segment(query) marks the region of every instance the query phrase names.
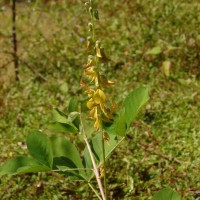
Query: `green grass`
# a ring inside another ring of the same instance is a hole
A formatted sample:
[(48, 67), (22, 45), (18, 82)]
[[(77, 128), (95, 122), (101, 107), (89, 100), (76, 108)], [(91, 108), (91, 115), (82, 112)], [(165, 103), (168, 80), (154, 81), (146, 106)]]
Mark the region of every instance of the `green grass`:
[[(135, 199), (142, 200), (150, 199), (154, 192), (164, 187), (171, 187), (182, 195), (182, 199), (191, 200), (200, 199), (200, 184), (199, 179), (200, 151), (199, 143), (200, 127), (200, 54), (200, 34), (199, 30), (200, 20), (200, 5), (197, 0), (191, 2), (186, 0), (182, 1), (175, 0), (165, 1), (123, 1), (125, 2), (106, 0), (99, 4), (100, 18), (100, 23), (97, 27), (97, 35), (103, 42), (105, 49), (111, 60), (110, 64), (105, 67), (105, 73), (117, 82), (108, 92), (119, 104), (125, 95), (132, 89), (140, 85), (150, 85), (151, 89), (149, 102), (136, 121), (128, 134), (127, 138), (115, 152), (108, 161), (109, 190), (113, 199)], [(0, 142), (1, 150), (0, 163), (9, 158), (27, 153), (24, 144), (28, 132), (32, 129), (41, 129), (46, 131), (46, 124), (50, 120), (52, 107), (57, 107), (62, 110), (66, 110), (70, 97), (81, 92), (79, 84), (81, 73), (81, 67), (86, 61), (85, 42), (81, 41), (87, 37), (87, 29), (88, 17), (84, 10), (83, 4), (79, 1), (72, 1), (67, 4), (51, 5), (44, 7), (37, 5), (34, 11), (32, 4), (18, 4), (18, 23), (19, 51), (21, 60), (26, 62), (20, 62), (20, 83), (1, 86), (0, 93)], [(0, 199), (69, 199), (73, 197), (79, 199), (95, 199), (93, 194), (87, 186), (80, 183), (69, 182), (66, 177), (52, 173), (42, 174), (33, 174), (0, 178)], [(9, 38), (10, 31), (9, 20), (10, 12), (8, 4), (4, 12), (0, 12), (0, 21), (6, 22), (0, 27), (1, 45), (0, 57), (4, 56), (9, 59), (4, 51), (11, 51), (11, 46)], [(166, 77), (161, 68), (164, 61), (171, 61), (170, 75)], [(158, 47), (162, 50), (157, 54), (147, 54), (154, 47)], [(80, 148), (83, 144), (78, 140), (77, 144)], [(69, 135), (71, 140), (77, 137)], [(35, 71), (30, 71), (30, 65)], [(46, 80), (41, 79), (41, 74)]]

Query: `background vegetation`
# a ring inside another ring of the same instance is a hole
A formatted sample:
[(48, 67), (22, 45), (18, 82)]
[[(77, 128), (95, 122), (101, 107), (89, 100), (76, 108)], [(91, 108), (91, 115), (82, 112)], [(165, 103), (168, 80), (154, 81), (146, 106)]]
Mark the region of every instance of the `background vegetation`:
[[(150, 199), (154, 192), (164, 187), (171, 187), (182, 195), (182, 199), (193, 200), (200, 199), (199, 167), (200, 163), (200, 65), (200, 5), (198, 0), (167, 0), (153, 0), (117, 1), (105, 0), (99, 2), (100, 20), (97, 33), (104, 43), (105, 50), (112, 60), (104, 72), (117, 83), (108, 91), (119, 104), (125, 95), (132, 89), (140, 85), (151, 85), (151, 98), (146, 108), (134, 124), (126, 139), (108, 161), (110, 199)], [(19, 67), (19, 82), (7, 83), (8, 69), (12, 62), (12, 42), (11, 37), (12, 31), (11, 8), (10, 3), (1, 1), (0, 6), (0, 98), (0, 144), (1, 148), (0, 163), (11, 157), (24, 154), (26, 150), (25, 142), (27, 133), (32, 129), (41, 129), (47, 131), (46, 124), (50, 120), (52, 107), (57, 107), (61, 110), (66, 110), (71, 96), (81, 94), (79, 83), (83, 65), (87, 59), (85, 51), (85, 46), (88, 30), (87, 24), (88, 18), (83, 5), (83, 1), (68, 0), (42, 2), (38, 0), (33, 2), (21, 1), (17, 3), (17, 28)], [(52, 173), (45, 174), (41, 173), (9, 177), (3, 177), (0, 181), (0, 199), (94, 199), (91, 190), (81, 183), (69, 182), (66, 177), (56, 175)], [(77, 137), (74, 135), (67, 135), (72, 141)], [(79, 145), (84, 145), (76, 138), (75, 143)]]

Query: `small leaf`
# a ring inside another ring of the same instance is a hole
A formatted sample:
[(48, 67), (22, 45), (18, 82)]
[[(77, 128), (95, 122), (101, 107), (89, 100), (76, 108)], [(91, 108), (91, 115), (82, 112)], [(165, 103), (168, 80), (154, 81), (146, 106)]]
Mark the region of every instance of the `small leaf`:
[(146, 52), (146, 54), (153, 55), (157, 55), (163, 52), (162, 51), (162, 50), (160, 46), (155, 46), (157, 47), (154, 47)]
[(181, 200), (181, 199), (180, 195), (176, 192), (175, 193), (172, 189), (166, 188), (167, 189), (163, 189), (159, 191), (153, 196), (152, 200)]
[[(69, 103), (68, 110), (70, 113), (73, 112), (78, 112), (79, 111), (78, 104), (79, 104), (78, 99), (75, 95), (74, 97), (72, 97)], [(76, 127), (79, 128), (80, 120), (78, 117), (74, 120), (73, 125), (74, 123)]]
[(128, 128), (131, 124), (136, 117), (139, 111), (144, 104), (148, 101), (149, 97), (148, 93), (149, 91), (147, 87), (141, 87), (139, 88), (138, 88), (133, 91), (126, 97), (124, 105), (125, 107), (125, 120)]
[(77, 128), (74, 126), (72, 126), (68, 124), (64, 123), (55, 122), (50, 124), (49, 123), (48, 127), (50, 130), (59, 132), (64, 133), (71, 133), (69, 132), (75, 133), (77, 132)]
[(74, 97), (72, 97), (69, 103), (68, 110), (70, 112), (78, 111), (78, 99), (75, 95)]
[(44, 134), (38, 131), (33, 131), (31, 132), (30, 132), (27, 138), (27, 146), (30, 153), (33, 157), (34, 158), (42, 164), (51, 168), (53, 163), (53, 154), (50, 141), (48, 137)]
[(77, 111), (76, 113), (72, 113), (72, 114), (68, 116), (64, 113), (60, 111), (57, 109), (53, 109), (52, 116), (53, 114), (53, 121), (49, 126), (49, 128), (56, 131), (67, 132), (76, 132), (78, 131), (77, 127), (73, 124), (73, 120), (77, 117)]
[(8, 174), (17, 174), (22, 173), (35, 172), (44, 171), (48, 171), (49, 169), (48, 167), (40, 164), (41, 163), (31, 158), (27, 157), (24, 157), (23, 156), (19, 157), (13, 158), (5, 162), (0, 168), (0, 176)]
[(68, 123), (71, 122), (71, 123), (81, 114), (78, 112), (71, 112), (68, 116)]
[(67, 118), (68, 118), (66, 114), (60, 111), (56, 108), (55, 109), (54, 108), (52, 112), (53, 122), (66, 123), (67, 123)]

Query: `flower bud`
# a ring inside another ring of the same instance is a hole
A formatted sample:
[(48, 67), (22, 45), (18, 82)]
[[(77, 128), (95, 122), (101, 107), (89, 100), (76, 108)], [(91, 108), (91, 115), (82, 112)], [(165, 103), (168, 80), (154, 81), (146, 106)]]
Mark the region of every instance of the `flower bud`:
[(89, 2), (87, 2), (84, 4), (87, 9), (89, 6)]
[(92, 23), (88, 23), (89, 31), (92, 32), (93, 28), (93, 27)]
[(89, 12), (92, 16), (93, 12), (93, 8), (91, 7), (89, 7)]

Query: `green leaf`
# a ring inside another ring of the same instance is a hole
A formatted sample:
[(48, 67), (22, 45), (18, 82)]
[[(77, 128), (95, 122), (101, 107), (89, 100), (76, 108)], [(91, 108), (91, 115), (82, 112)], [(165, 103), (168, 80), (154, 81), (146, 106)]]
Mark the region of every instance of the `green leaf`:
[(48, 137), (44, 134), (38, 131), (33, 131), (31, 132), (30, 132), (27, 138), (27, 146), (30, 153), (33, 157), (34, 158), (42, 164), (51, 168), (52, 168), (53, 160), (53, 152), (52, 150), (50, 141)]
[[(102, 142), (102, 137), (101, 133), (98, 133), (97, 135), (93, 137), (90, 143), (90, 146), (93, 153), (94, 157), (96, 161), (97, 166), (98, 166), (102, 163), (103, 159)], [(106, 160), (109, 156), (122, 141), (124, 138), (113, 135), (110, 135), (110, 138), (108, 142), (105, 142), (105, 154)], [(87, 147), (85, 147), (83, 157), (83, 164), (86, 169), (92, 169), (93, 167), (92, 163)], [(87, 180), (90, 180), (93, 176), (94, 174), (92, 170), (88, 170), (86, 171), (87, 175)]]
[(68, 119), (67, 121), (68, 118), (66, 114), (60, 111), (56, 108), (55, 109), (54, 108), (52, 112), (53, 122), (66, 123), (67, 123)]
[(141, 87), (136, 89), (130, 93), (129, 94), (126, 98), (124, 103), (125, 111), (125, 120), (128, 128), (131, 124), (133, 122), (142, 106), (148, 101), (149, 97), (148, 93), (149, 91), (150, 90), (146, 87)]
[(77, 132), (77, 128), (73, 128), (75, 127), (68, 124), (64, 123), (55, 122), (48, 125), (48, 127), (49, 129), (55, 131), (59, 132), (68, 133), (70, 132), (75, 133)]
[(162, 53), (162, 48), (159, 46), (155, 46), (157, 47), (154, 47), (146, 52), (146, 54), (153, 55), (157, 55), (161, 53)]
[(67, 169), (79, 169), (81, 170), (76, 170), (72, 173), (76, 172), (74, 173), (78, 174), (83, 177), (85, 176), (85, 171), (84, 173), (82, 162), (78, 151), (76, 147), (69, 141), (66, 138), (59, 136), (60, 137), (54, 136), (50, 138), (52, 146), (53, 151), (54, 163), (54, 167), (59, 169), (61, 167)]
[(76, 167), (74, 163), (69, 159), (65, 157), (55, 157), (54, 160), (54, 168), (52, 169), (56, 170), (57, 173), (64, 174), (68, 176), (70, 180), (86, 180), (85, 175), (85, 171), (82, 167), (82, 169)]
[(171, 189), (169, 188), (165, 188), (167, 189), (163, 189), (159, 191), (153, 196), (152, 200), (181, 200), (181, 199), (180, 195), (176, 192), (175, 192)]
[[(69, 103), (68, 110), (70, 113), (70, 114), (76, 112), (80, 111), (79, 110), (78, 107), (79, 101), (78, 103), (78, 99), (75, 95), (74, 97), (72, 97)], [(77, 126), (75, 127), (79, 127), (80, 123), (80, 119), (78, 117), (76, 118), (75, 119), (73, 123)]]
[[(78, 131), (77, 127), (73, 124), (73, 121), (77, 118), (78, 114), (78, 112), (74, 112), (69, 114), (69, 116), (68, 116), (64, 113), (60, 111), (57, 109), (53, 109), (52, 114), (53, 118), (53, 122), (50, 124), (55, 124), (52, 126), (50, 125), (49, 128), (54, 128), (55, 126), (55, 130), (57, 126), (61, 127), (63, 127), (61, 126), (65, 124), (69, 126), (64, 126), (67, 127), (68, 131), (67, 132), (76, 132)], [(58, 130), (59, 132), (59, 127)], [(63, 131), (65, 132), (67, 131)]]
[(68, 110), (70, 112), (78, 111), (78, 99), (75, 95), (74, 97), (72, 97), (69, 103)]
[(22, 173), (35, 172), (46, 171), (50, 170), (47, 166), (41, 165), (40, 162), (37, 161), (31, 158), (27, 157), (24, 157), (23, 156), (19, 157), (13, 158), (5, 162), (0, 168), (0, 176), (8, 174), (17, 174)]
[(68, 117), (68, 122), (72, 122), (81, 114), (78, 112), (71, 112)]
[(123, 136), (121, 137), (125, 136), (126, 131), (127, 129), (125, 119), (125, 114), (123, 111), (123, 114), (122, 114), (116, 118), (112, 124), (111, 125), (109, 124), (103, 124), (104, 128), (105, 131), (109, 134), (117, 135), (119, 136)]

